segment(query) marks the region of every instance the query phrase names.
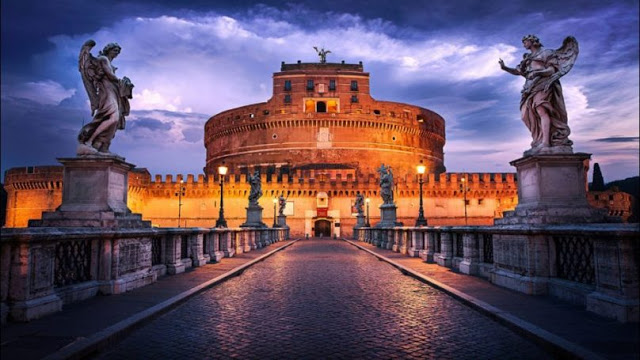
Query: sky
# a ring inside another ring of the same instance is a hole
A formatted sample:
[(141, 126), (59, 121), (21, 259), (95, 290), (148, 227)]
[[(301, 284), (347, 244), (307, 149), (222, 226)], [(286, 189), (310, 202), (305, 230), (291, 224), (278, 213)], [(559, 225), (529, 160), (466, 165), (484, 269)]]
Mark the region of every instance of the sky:
[(371, 95), (378, 100), (403, 102), (427, 108), (441, 114), (446, 122), (445, 166), (448, 172), (516, 172), (509, 164), (529, 148), (530, 135), (519, 116), (520, 92), (524, 79), (499, 70), (498, 59), (502, 58), (508, 66), (516, 66), (525, 51), (520, 40), (526, 34), (537, 34), (546, 48), (558, 49), (567, 35), (577, 37), (581, 51), (573, 69), (561, 79), (571, 128), (574, 152), (592, 153), (592, 161), (600, 164), (606, 182), (639, 175), (639, 80), (638, 1), (468, 0), (393, 1), (383, 0), (353, 1), (212, 1), (198, 0), (172, 1), (2, 0), (1, 8), (1, 171), (20, 166), (56, 165), (56, 158), (75, 156), (76, 137), (83, 123), (91, 120), (88, 98), (80, 77), (77, 61), (80, 48), (87, 39), (95, 39), (94, 55), (109, 42), (118, 42), (123, 51), (114, 61), (118, 76), (129, 76), (135, 87), (126, 129), (117, 133), (110, 150), (154, 174), (201, 174), (205, 162), (204, 125), (209, 117), (228, 109), (270, 99), (273, 73), (279, 71), (281, 62), (318, 62), (313, 45), (330, 50), (327, 62), (362, 63), (371, 77)]

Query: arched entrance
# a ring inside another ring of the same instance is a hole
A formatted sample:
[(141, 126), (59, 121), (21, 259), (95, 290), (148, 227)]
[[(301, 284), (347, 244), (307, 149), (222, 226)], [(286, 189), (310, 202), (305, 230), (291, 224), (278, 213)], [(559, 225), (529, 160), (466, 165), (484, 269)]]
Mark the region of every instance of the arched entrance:
[(325, 219), (315, 220), (314, 232), (314, 236), (317, 237), (330, 237), (331, 235), (331, 222)]
[(327, 107), (325, 102), (323, 101), (318, 101), (316, 104), (316, 111), (319, 113), (323, 113), (327, 112)]

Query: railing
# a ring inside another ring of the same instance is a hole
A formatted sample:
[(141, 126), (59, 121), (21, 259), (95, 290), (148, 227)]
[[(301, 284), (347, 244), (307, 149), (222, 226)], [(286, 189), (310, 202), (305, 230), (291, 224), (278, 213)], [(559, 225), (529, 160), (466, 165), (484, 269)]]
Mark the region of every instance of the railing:
[(354, 239), (380, 247), (412, 256), (471, 275), (483, 277), (495, 284), (530, 294), (548, 294), (584, 306), (591, 311), (623, 321), (638, 321), (640, 297), (639, 293), (640, 229), (637, 224), (580, 224), (576, 225), (520, 225), (482, 227), (430, 227), (354, 228)]
[(28, 321), (62, 309), (63, 304), (85, 299), (100, 294), (117, 294), (155, 282), (158, 276), (183, 272), (187, 267), (198, 267), (210, 262), (218, 262), (224, 257), (234, 256), (237, 251), (251, 251), (288, 238), (288, 231), (284, 229), (260, 228), (234, 228), (228, 229), (188, 228), (110, 229), (88, 228), (25, 228), (21, 229), (3, 229), (0, 242), (2, 269), (0, 273), (0, 298), (2, 305), (2, 323), (8, 317), (15, 321)]

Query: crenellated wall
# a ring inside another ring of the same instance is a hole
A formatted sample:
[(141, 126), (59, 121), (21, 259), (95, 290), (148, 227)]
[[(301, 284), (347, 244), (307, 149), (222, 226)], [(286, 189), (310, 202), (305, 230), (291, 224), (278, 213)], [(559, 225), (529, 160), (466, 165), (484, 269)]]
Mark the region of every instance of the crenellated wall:
[[(290, 174), (280, 174), (262, 175), (263, 196), (258, 203), (264, 208), (263, 215), (264, 221), (270, 226), (273, 222), (273, 199), (283, 193), (290, 203), (291, 212), (287, 219), (294, 235), (312, 232), (317, 214), (317, 198), (322, 195), (328, 198), (327, 216), (332, 222), (332, 230), (350, 229), (355, 223), (355, 215), (351, 211), (357, 192), (371, 199), (369, 210), (371, 221), (375, 223), (379, 217), (379, 206), (382, 202), (379, 193), (378, 174), (357, 175), (353, 169), (299, 169)], [(213, 226), (219, 215), (220, 193), (219, 177), (215, 176), (195, 175), (156, 175), (152, 177), (146, 169), (137, 169), (129, 173), (128, 207), (134, 212), (142, 214), (144, 219), (152, 221), (153, 225), (164, 227), (178, 226), (178, 210), (180, 205), (180, 226)], [(39, 219), (42, 211), (52, 211), (61, 203), (62, 183), (62, 166), (36, 167), (29, 173), (26, 168), (15, 168), (7, 172), (5, 187), (9, 198), (7, 209), (7, 227), (25, 227), (29, 219)], [(513, 208), (517, 201), (516, 187), (514, 174), (467, 174), (468, 179), (467, 200), (467, 224), (491, 224), (494, 217), (501, 216), (502, 211)], [(432, 225), (445, 225), (464, 224), (464, 192), (461, 187), (462, 173), (425, 174), (423, 186), (425, 213)], [(224, 196), (225, 216), (230, 226), (238, 226), (245, 221), (247, 201), (250, 188), (245, 175), (236, 170), (225, 177)], [(408, 224), (414, 222), (418, 212), (419, 190), (417, 176), (396, 178), (396, 202), (398, 206), (398, 218)], [(184, 196), (178, 196), (180, 187), (184, 188)]]
[[(273, 223), (273, 200), (283, 193), (292, 206), (287, 221), (293, 235), (312, 234), (317, 218), (326, 218), (332, 222), (332, 232), (348, 236), (356, 220), (351, 208), (358, 192), (370, 199), (370, 223), (375, 224), (379, 219), (382, 200), (379, 194), (378, 173), (359, 175), (352, 169), (299, 169), (290, 174), (262, 174), (263, 197), (258, 202), (263, 208), (263, 221), (270, 227)], [(444, 173), (424, 175), (423, 194), (425, 215), (430, 225), (493, 225), (493, 218), (501, 218), (504, 211), (513, 209), (517, 204), (517, 185), (514, 173)], [(218, 176), (192, 175), (151, 175), (142, 167), (129, 173), (128, 207), (135, 213), (140, 213), (156, 227), (178, 227), (178, 209), (181, 201), (180, 226), (185, 227), (199, 226), (212, 227), (219, 216), (220, 188)], [(62, 189), (62, 166), (28, 167), (7, 170), (5, 188), (8, 195), (6, 227), (25, 227), (29, 219), (40, 219), (42, 211), (52, 211), (61, 203)], [(245, 176), (236, 169), (225, 177), (224, 192), (224, 213), (230, 227), (238, 226), (245, 221), (250, 187)], [(413, 225), (418, 214), (419, 198), (418, 175), (395, 177), (395, 197), (398, 219), (408, 225)], [(620, 211), (630, 206), (629, 198), (616, 193), (613, 198), (591, 204)], [(318, 216), (318, 197), (327, 197), (327, 215)], [(180, 187), (184, 188), (184, 197), (177, 196)], [(590, 200), (597, 194), (589, 193)], [(465, 197), (467, 202), (465, 219)], [(466, 182), (466, 193), (463, 186)]]

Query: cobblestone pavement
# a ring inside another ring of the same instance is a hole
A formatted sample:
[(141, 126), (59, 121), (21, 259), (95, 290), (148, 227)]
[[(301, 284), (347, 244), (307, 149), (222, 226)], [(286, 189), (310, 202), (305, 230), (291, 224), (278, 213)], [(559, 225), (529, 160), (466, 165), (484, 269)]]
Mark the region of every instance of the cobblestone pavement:
[(422, 359), (426, 358), (463, 359), (541, 359), (550, 357), (534, 344), (442, 293), (412, 278), (402, 275), (397, 269), (342, 241), (330, 240), (304, 240), (249, 268), (241, 275), (202, 293), (141, 328), (100, 356), (105, 359), (215, 358), (276, 359), (356, 358), (361, 359)]

